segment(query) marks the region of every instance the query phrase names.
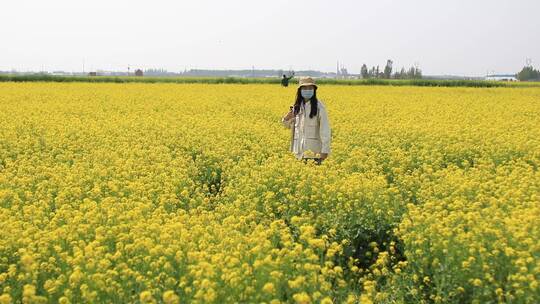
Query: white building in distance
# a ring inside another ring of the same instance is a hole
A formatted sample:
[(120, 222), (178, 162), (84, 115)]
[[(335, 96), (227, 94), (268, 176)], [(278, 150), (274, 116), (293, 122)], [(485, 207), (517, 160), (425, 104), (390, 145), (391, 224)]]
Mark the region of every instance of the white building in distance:
[(516, 75), (512, 75), (508, 74), (509, 75), (487, 75), (485, 78), (485, 80), (494, 81), (518, 81), (518, 78), (517, 80)]

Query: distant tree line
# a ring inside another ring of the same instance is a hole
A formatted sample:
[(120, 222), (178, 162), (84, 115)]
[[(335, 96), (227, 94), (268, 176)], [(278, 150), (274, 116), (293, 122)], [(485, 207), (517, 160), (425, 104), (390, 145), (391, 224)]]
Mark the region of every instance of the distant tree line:
[(540, 82), (540, 71), (535, 69), (531, 66), (526, 66), (515, 76), (521, 81), (528, 81), (539, 80)]
[(386, 64), (383, 70), (380, 70), (379, 65), (375, 66), (368, 70), (367, 64), (363, 64), (361, 68), (361, 75), (363, 79), (422, 79), (422, 72), (417, 66), (413, 66), (406, 70), (403, 66), (400, 71), (393, 71), (393, 61), (389, 59)]

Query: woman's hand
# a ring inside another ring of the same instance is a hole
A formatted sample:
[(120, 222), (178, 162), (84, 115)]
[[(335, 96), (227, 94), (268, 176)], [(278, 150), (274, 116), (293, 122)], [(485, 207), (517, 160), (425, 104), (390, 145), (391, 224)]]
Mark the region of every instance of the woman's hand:
[(290, 110), (283, 119), (286, 121), (290, 120), (290, 119), (294, 118), (295, 115), (294, 114), (292, 106)]

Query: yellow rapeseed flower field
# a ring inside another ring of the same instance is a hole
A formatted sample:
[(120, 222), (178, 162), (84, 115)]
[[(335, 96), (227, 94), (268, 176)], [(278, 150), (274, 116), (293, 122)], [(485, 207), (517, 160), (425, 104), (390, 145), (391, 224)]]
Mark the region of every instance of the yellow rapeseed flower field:
[(225, 302), (306, 303), (466, 303), (540, 303), (540, 88), (441, 88), (354, 86), (321, 86), (317, 95), (326, 105), (332, 128), (332, 155), (320, 166), (299, 162), (288, 151), (290, 132), (278, 122), (293, 101), (295, 89), (266, 85), (27, 83), (0, 83), (0, 303), (221, 303)]

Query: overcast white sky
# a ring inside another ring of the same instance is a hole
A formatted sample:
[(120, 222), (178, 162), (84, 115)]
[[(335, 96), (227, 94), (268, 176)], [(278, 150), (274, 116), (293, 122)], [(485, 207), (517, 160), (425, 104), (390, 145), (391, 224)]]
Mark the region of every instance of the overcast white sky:
[(84, 61), (86, 71), (99, 69), (110, 70), (126, 70), (128, 65), (134, 68), (163, 68), (173, 71), (181, 71), (187, 68), (230, 69), (270, 68), (281, 69), (316, 69), (324, 71), (335, 71), (338, 59), (350, 72), (358, 73), (362, 64), (383, 66), (388, 58), (393, 59), (397, 67), (419, 64), (425, 74), (484, 75), (488, 72), (503, 73), (517, 72), (525, 63), (525, 58), (531, 58), (535, 66), (540, 67), (540, 0), (394, 0), (280, 1), (231, 0), (227, 1), (109, 0), (82, 1), (78, 0), (16, 0), (3, 2), (0, 7), (0, 70), (54, 70), (81, 71)]

